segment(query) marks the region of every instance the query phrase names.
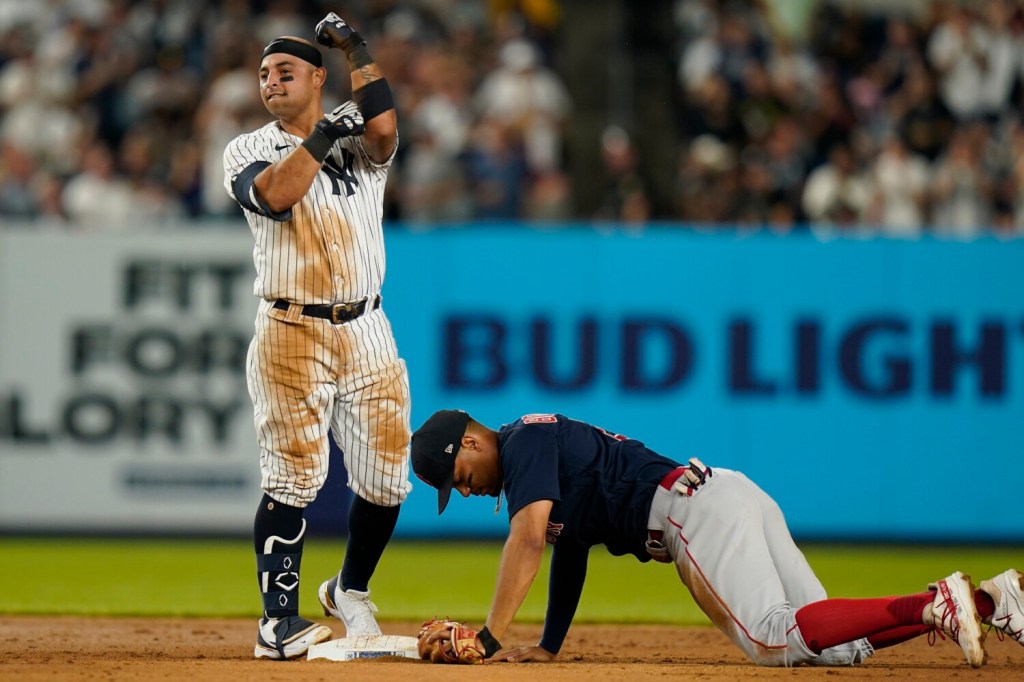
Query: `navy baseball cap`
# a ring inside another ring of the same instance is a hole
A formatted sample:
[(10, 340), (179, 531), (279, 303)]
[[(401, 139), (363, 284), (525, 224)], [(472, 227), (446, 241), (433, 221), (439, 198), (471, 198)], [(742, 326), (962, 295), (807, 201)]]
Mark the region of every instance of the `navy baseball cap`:
[(455, 459), (461, 447), (461, 442), (470, 418), (466, 412), (459, 410), (441, 410), (436, 412), (418, 429), (412, 434), (411, 445), (411, 458), (413, 470), (417, 477), (438, 490), (438, 514), (442, 514), (450, 499), (453, 483)]

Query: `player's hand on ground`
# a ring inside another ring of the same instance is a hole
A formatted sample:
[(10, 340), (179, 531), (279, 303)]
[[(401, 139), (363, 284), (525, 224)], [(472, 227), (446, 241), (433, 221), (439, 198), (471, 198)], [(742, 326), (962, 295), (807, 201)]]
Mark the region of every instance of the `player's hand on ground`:
[(336, 108), (324, 118), (338, 131), (338, 138), (363, 135), (365, 129), (365, 123), (362, 115), (355, 103), (350, 100)]
[(343, 48), (345, 42), (354, 32), (352, 28), (346, 22), (333, 12), (331, 12), (316, 25), (315, 32), (317, 42), (330, 48)]
[(490, 658), (485, 661), (487, 663), (499, 663), (504, 662), (513, 663), (536, 662), (549, 662), (555, 659), (555, 655), (539, 646), (526, 646), (507, 649), (502, 649), (497, 652)]

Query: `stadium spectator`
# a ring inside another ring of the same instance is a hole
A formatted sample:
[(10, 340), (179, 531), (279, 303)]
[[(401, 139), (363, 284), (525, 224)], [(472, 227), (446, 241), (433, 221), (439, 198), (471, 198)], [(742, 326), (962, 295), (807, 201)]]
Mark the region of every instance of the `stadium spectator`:
[(131, 187), (125, 178), (115, 173), (114, 155), (104, 142), (95, 142), (83, 154), (81, 171), (73, 176), (63, 190), (62, 201), (71, 220), (90, 226), (107, 225), (115, 226), (124, 225), (133, 218), (133, 211), (136, 207)]
[(472, 205), (468, 197), (460, 156), (466, 148), (472, 122), (471, 81), (470, 67), (460, 55), (434, 46), (423, 50), (420, 58), (409, 69), (408, 105), (410, 110), (403, 140), (408, 149), (396, 174), (403, 219), (416, 223), (439, 222), (462, 222), (472, 217)]
[(24, 151), (5, 141), (2, 145), (2, 157), (0, 157), (0, 214), (16, 218), (33, 217), (38, 210), (37, 202), (32, 188), (32, 182), (37, 173), (32, 157)]
[(869, 184), (857, 167), (855, 158), (850, 148), (844, 144), (838, 144), (830, 151), (828, 161), (812, 171), (807, 180), (802, 197), (804, 211), (811, 222), (818, 224), (830, 224), (842, 227), (849, 227), (860, 222), (867, 209), (870, 198)]
[(195, 132), (200, 144), (201, 167), (200, 172), (200, 211), (209, 216), (218, 217), (237, 214), (237, 206), (223, 190), (223, 148), (239, 134), (255, 128), (265, 113), (257, 92), (252, 86), (252, 65), (248, 64), (244, 55), (258, 53), (260, 49), (233, 30), (227, 22), (220, 31), (211, 57), (211, 71), (209, 84), (197, 109), (194, 121)]
[(697, 136), (681, 156), (676, 185), (678, 198), (677, 215), (680, 220), (699, 223), (720, 223), (731, 219), (730, 211), (740, 200), (738, 162), (731, 146), (711, 134)]
[(988, 130), (982, 123), (966, 128), (960, 128), (954, 135), (947, 152), (936, 162), (932, 187), (934, 210), (932, 218), (937, 234), (968, 238), (976, 235), (992, 216), (990, 202), (992, 187), (982, 165), (982, 152), (988, 142)]
[(700, 87), (706, 79), (715, 74), (722, 76), (734, 92), (741, 91), (750, 66), (765, 63), (769, 49), (764, 36), (757, 29), (761, 27), (754, 14), (739, 10), (740, 5), (736, 5), (735, 10), (718, 12), (713, 23), (717, 30), (709, 31), (692, 42), (684, 54), (679, 67), (679, 77), (685, 88), (691, 91)]
[(72, 90), (67, 80), (58, 76), (50, 78), (52, 60), (35, 54), (25, 54), (8, 61), (0, 75), (0, 100), (4, 113), (0, 129), (0, 136), (8, 145), (30, 155), (32, 160), (61, 171), (69, 171), (66, 150), (74, 147), (76, 141), (85, 131), (86, 122), (68, 107)]
[[(413, 0), (401, 3), (364, 0), (352, 8), (376, 39), (405, 127), (385, 201), (389, 221), (460, 223), (488, 219), (681, 221), (762, 227), (787, 233), (803, 222), (856, 225), (859, 232), (911, 236), (925, 232), (960, 237), (984, 233), (1015, 234), (1024, 226), (1021, 116), (1024, 93), (1024, 1), (1014, 0), (859, 3), (818, 0), (798, 7), (760, 0), (673, 0), (677, 49), (663, 60), (677, 90), (671, 111), (677, 126), (667, 137), (678, 161), (672, 207), (650, 185), (658, 167), (626, 112), (638, 99), (617, 60), (638, 58), (631, 43), (593, 55), (585, 72), (563, 72), (568, 41), (585, 40), (561, 25), (565, 7), (556, 1)], [(7, 218), (85, 220), (97, 202), (87, 188), (118, 196), (108, 216), (229, 218), (237, 213), (221, 192), (220, 149), (239, 131), (253, 128), (266, 116), (252, 94), (246, 56), (269, 36), (307, 33), (325, 8), (322, 0), (241, 1), (137, 0), (0, 0), (0, 214)], [(566, 82), (608, 90), (604, 120), (591, 121), (593, 161), (582, 175), (570, 169), (568, 128), (574, 121)], [(602, 188), (609, 183), (605, 205), (590, 215), (573, 215), (580, 183)], [(619, 121), (630, 151), (611, 159), (598, 131)], [(622, 2), (615, 12), (629, 25), (643, 4)], [(607, 35), (622, 41), (625, 30)]]
[(927, 158), (933, 160), (942, 152), (951, 136), (956, 124), (951, 113), (936, 93), (933, 77), (922, 64), (914, 64), (908, 69), (902, 86), (887, 101), (888, 118), (899, 137), (904, 140), (910, 150)]
[[(944, 103), (957, 118), (965, 120), (982, 115), (998, 115), (1007, 99), (1014, 74), (1015, 48), (1013, 40), (1006, 32), (1005, 26), (992, 25), (978, 19), (967, 6), (945, 3), (941, 6), (947, 14), (929, 37), (927, 57), (940, 78), (940, 90)], [(985, 3), (986, 15), (994, 22), (1005, 21), (1001, 0), (991, 0)]]
[(1001, 183), (1003, 208), (1001, 215), (1009, 218), (998, 223), (996, 228), (1003, 232), (1016, 232), (1024, 235), (1024, 125), (1017, 121), (1011, 132), (1009, 144), (1006, 145), (1007, 153), (1007, 162), (1005, 180)]
[(482, 117), (506, 128), (511, 135), (521, 141), (526, 164), (530, 171), (538, 173), (561, 166), (561, 128), (566, 122), (569, 112), (569, 96), (559, 78), (550, 70), (540, 65), (540, 51), (527, 40), (515, 39), (502, 46), (499, 53), (499, 66), (485, 76), (474, 96), (476, 106)]
[(638, 161), (636, 149), (625, 130), (618, 126), (609, 126), (603, 133), (601, 141), (601, 155), (608, 177), (608, 183), (603, 194), (604, 201), (593, 218), (604, 221), (618, 221), (629, 224), (642, 224), (651, 218), (650, 202), (642, 181), (638, 173)]
[(930, 170), (926, 159), (909, 151), (903, 140), (895, 135), (891, 135), (874, 161), (870, 174), (873, 187), (872, 203), (868, 213), (868, 223), (879, 226), (884, 234), (910, 238), (920, 236), (927, 220), (926, 203), (929, 188)]
[(493, 119), (483, 118), (471, 131), (467, 150), (463, 158), (468, 180), (474, 217), (484, 220), (511, 219), (519, 216), (519, 207), (524, 195), (527, 164), (520, 140), (513, 129)]

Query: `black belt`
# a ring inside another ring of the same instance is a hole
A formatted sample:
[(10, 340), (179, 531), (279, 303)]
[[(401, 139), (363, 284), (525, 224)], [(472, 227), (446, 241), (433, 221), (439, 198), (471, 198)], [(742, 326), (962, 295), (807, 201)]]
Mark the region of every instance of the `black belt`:
[[(329, 320), (334, 324), (341, 324), (349, 322), (363, 315), (368, 310), (377, 310), (381, 304), (381, 295), (376, 295), (372, 302), (372, 306), (368, 306), (369, 299), (346, 303), (325, 304), (321, 305), (311, 304), (302, 306), (301, 311), (302, 315)], [(292, 304), (282, 299), (277, 299), (273, 304), (274, 308), (284, 311), (288, 310)]]

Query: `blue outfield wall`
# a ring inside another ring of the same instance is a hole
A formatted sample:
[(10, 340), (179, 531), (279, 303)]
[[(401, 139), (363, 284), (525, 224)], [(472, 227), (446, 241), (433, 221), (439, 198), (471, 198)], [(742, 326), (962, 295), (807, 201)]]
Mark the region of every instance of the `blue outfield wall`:
[[(711, 465), (743, 470), (779, 501), (794, 534), (802, 538), (1024, 542), (1020, 508), (1024, 451), (1024, 241), (890, 241), (703, 234), (666, 227), (635, 231), (574, 228), (544, 229), (502, 226), (389, 232), (385, 305), (410, 372), (414, 428), (438, 408), (462, 408), (493, 428), (529, 412), (560, 412), (639, 439), (663, 454), (681, 460), (697, 455)], [(494, 514), (494, 500), (455, 500), (438, 520), (434, 491), (417, 481), (399, 522), (398, 535), (498, 535), (507, 529), (507, 513)]]

